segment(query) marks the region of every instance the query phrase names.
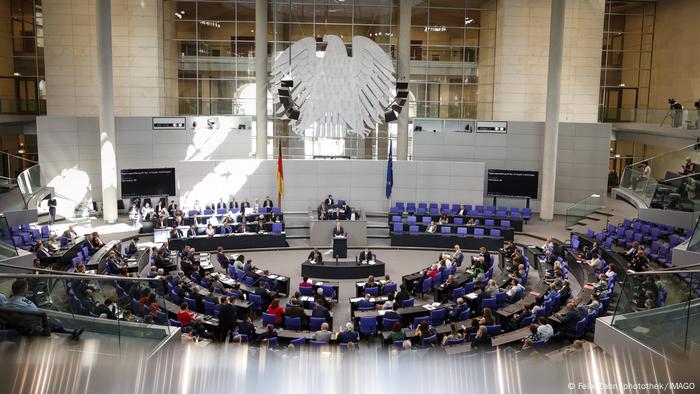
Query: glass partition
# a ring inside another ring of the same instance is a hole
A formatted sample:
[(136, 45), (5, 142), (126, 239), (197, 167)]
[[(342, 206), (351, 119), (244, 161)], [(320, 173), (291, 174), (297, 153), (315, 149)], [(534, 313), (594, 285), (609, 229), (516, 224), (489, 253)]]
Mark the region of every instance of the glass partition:
[(600, 195), (596, 194), (593, 194), (578, 202), (566, 209), (566, 228), (576, 225), (581, 220), (594, 212), (602, 206), (600, 202)]
[(17, 179), (17, 183), (25, 203), (28, 202), (31, 196), (42, 188), (40, 173), (40, 165), (36, 164), (22, 172), (18, 175)]
[[(652, 208), (691, 211), (700, 210), (700, 152), (696, 149), (698, 144), (692, 144), (679, 149), (648, 158), (630, 165), (625, 168), (620, 181), (620, 188), (632, 193)], [(644, 164), (649, 165), (645, 170)]]
[[(699, 117), (698, 115), (699, 111), (695, 109), (671, 110), (667, 109), (653, 109), (631, 108), (627, 109), (615, 107), (604, 107), (601, 114), (601, 118), (606, 121), (621, 122), (640, 123), (684, 129), (699, 129), (700, 125), (698, 122)], [(692, 105), (691, 102), (686, 104)]]
[(697, 356), (697, 350), (692, 344), (700, 339), (700, 325), (694, 324), (700, 314), (700, 301), (696, 288), (700, 282), (700, 270), (682, 271), (677, 270), (639, 273), (630, 273), (626, 276), (612, 321), (612, 326), (656, 351), (672, 358)]
[(171, 333), (168, 311), (176, 311), (163, 297), (163, 281), (156, 279), (113, 277), (98, 275), (73, 274), (41, 269), (31, 269), (2, 264), (0, 268), (0, 290), (8, 299), (12, 294), (12, 284), (18, 280), (24, 280), (29, 284), (25, 297), (37, 306), (40, 312), (46, 312), (50, 325), (63, 327), (68, 331), (79, 328), (92, 333), (143, 338), (158, 341), (166, 339)]
[(18, 254), (15, 244), (13, 241), (10, 229), (6, 218), (4, 215), (0, 215), (0, 260), (8, 258), (17, 256)]
[(700, 252), (700, 220), (698, 220), (693, 230), (693, 233), (689, 241), (687, 249), (689, 251)]

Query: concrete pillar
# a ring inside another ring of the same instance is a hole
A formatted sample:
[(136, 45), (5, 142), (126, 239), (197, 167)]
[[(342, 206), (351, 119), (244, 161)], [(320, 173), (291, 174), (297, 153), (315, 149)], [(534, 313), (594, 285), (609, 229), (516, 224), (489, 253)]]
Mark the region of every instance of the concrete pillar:
[(566, 0), (553, 0), (551, 7), (550, 34), (546, 104), (544, 144), (544, 149), (542, 161), (542, 188), (540, 198), (540, 219), (545, 220), (552, 220), (554, 213), (555, 183), (556, 177), (558, 136), (559, 128), (560, 97), (561, 83), (561, 72), (563, 60), (563, 47), (564, 23)]
[(267, 42), (267, 0), (256, 0), (255, 11), (256, 16), (255, 33), (255, 60), (256, 82), (256, 159), (267, 159), (267, 116), (266, 112), (267, 106), (267, 83), (268, 79), (267, 70)]
[[(410, 47), (411, 25), (411, 0), (400, 0), (399, 19), (398, 56), (398, 67), (397, 80), (401, 80), (410, 81)], [(408, 139), (409, 103), (408, 99), (398, 118), (397, 131), (397, 145), (396, 154), (397, 160), (407, 160), (408, 154)]]
[(99, 91), (99, 121), (100, 147), (103, 219), (110, 223), (117, 221), (117, 177), (115, 143), (115, 127), (113, 93), (112, 40), (111, 17), (111, 0), (96, 0), (96, 34), (97, 64)]

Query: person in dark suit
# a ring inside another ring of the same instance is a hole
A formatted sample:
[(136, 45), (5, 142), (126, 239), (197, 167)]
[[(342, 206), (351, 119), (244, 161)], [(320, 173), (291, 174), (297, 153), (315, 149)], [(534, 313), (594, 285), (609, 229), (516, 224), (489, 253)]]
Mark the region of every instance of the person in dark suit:
[(364, 298), (357, 302), (357, 307), (360, 308), (375, 308), (375, 304), (370, 301), (371, 296), (368, 292), (367, 294), (365, 294)]
[(125, 251), (127, 256), (131, 256), (137, 253), (138, 249), (137, 244), (139, 242), (139, 238), (135, 236), (130, 242)]
[(263, 309), (267, 309), (267, 306), (271, 303), (273, 294), (268, 290), (264, 288), (264, 281), (259, 281), (258, 285), (259, 286), (255, 288), (253, 293), (261, 297)]
[(483, 325), (478, 328), (476, 336), (472, 342), (472, 349), (482, 351), (490, 349), (492, 347), (491, 342), (491, 338), (488, 333), (487, 327)]
[(247, 198), (242, 202), (240, 204), (240, 209), (243, 210), (245, 209), (243, 208), (250, 208), (250, 202), (248, 202)]
[(327, 198), (325, 199), (324, 203), (326, 206), (326, 207), (334, 205), (335, 203), (334, 198), (333, 200), (332, 195), (329, 194)]
[(195, 224), (192, 224), (188, 230), (187, 233), (187, 237), (189, 238), (198, 236), (197, 235), (197, 228)]
[(290, 306), (285, 309), (285, 317), (296, 318), (301, 318), (301, 324), (302, 328), (307, 327), (307, 317), (304, 310), (301, 306), (299, 300), (295, 298), (291, 298), (290, 302)]
[(310, 253), (307, 260), (312, 261), (318, 264), (322, 263), (322, 255), (318, 248), (314, 248), (314, 250), (310, 252)]
[(217, 246), (217, 251), (216, 258), (217, 256), (217, 261), (224, 270), (227, 271), (228, 269), (229, 264), (229, 260), (227, 256), (225, 255), (223, 247), (219, 246), (218, 248)]
[(395, 297), (395, 304), (397, 304), (401, 305), (402, 302), (407, 300), (410, 299), (410, 295), (406, 289), (405, 285), (401, 284), (399, 287), (399, 291), (397, 293)]
[(43, 243), (40, 239), (36, 243), (35, 249), (36, 257), (40, 259), (41, 260), (46, 259), (50, 257), (50, 253), (48, 249)]
[(237, 329), (238, 334), (247, 336), (249, 342), (255, 342), (256, 340), (255, 326), (253, 324), (250, 317), (246, 315), (246, 317), (238, 326), (238, 331)]
[(360, 216), (359, 212), (357, 212), (355, 208), (352, 208), (350, 213), (348, 214), (346, 211), (346, 216), (347, 220), (354, 221), (360, 220)]
[(315, 305), (312, 311), (312, 317), (320, 318), (324, 318), (327, 322), (331, 322), (331, 315), (329, 310), (323, 305), (324, 301), (322, 297), (316, 297), (315, 301)]
[(459, 297), (455, 306), (453, 307), (448, 316), (450, 321), (453, 322), (459, 321), (459, 317), (461, 313), (465, 311), (468, 307), (465, 303), (464, 298), (460, 297)]
[(532, 316), (532, 304), (528, 303), (527, 303), (523, 305), (524, 309), (522, 313), (514, 315), (511, 321), (511, 327), (513, 330), (518, 329), (520, 328), (524, 319), (529, 317)]
[(50, 198), (48, 201), (48, 205), (50, 217), (50, 221), (49, 224), (52, 225), (55, 223), (56, 217), (57, 202), (55, 198)]
[(574, 303), (568, 303), (561, 312), (558, 313), (561, 323), (562, 331), (570, 333), (574, 333), (575, 331), (576, 325), (580, 318), (579, 314), (575, 307)]
[(351, 342), (353, 343), (357, 343), (359, 339), (359, 335), (355, 330), (354, 332), (354, 327), (352, 323), (348, 322), (341, 333), (339, 333), (337, 339), (339, 343), (347, 343)]
[(216, 209), (226, 209), (227, 207), (227, 203), (222, 200), (224, 199), (220, 199), (220, 200), (216, 205)]
[(374, 256), (372, 252), (366, 247), (363, 251), (360, 252), (359, 259), (360, 262), (370, 261), (374, 261)]
[(336, 221), (336, 226), (333, 230), (333, 235), (334, 237), (345, 236), (345, 232), (343, 228), (340, 223), (341, 222)]
[(235, 201), (235, 198), (233, 198), (229, 201), (228, 206), (229, 209), (239, 208), (239, 206), (238, 202)]
[(273, 203), (271, 199), (270, 200), (270, 196), (266, 196), (266, 198), (263, 203), (263, 207), (270, 208), (274, 207), (273, 206)]
[(220, 300), (221, 305), (218, 320), (219, 318), (218, 332), (217, 339), (220, 341), (225, 341), (227, 337), (229, 332), (232, 332), (235, 328), (237, 321), (237, 312), (236, 307), (228, 302), (228, 296), (222, 296)]

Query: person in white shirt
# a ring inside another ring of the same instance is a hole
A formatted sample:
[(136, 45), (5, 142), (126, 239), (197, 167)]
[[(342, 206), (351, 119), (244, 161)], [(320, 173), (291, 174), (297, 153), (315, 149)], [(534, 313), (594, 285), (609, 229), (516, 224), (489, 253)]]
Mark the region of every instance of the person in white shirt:
[(260, 199), (256, 198), (254, 203), (253, 206), (254, 212), (259, 212), (260, 208), (260, 205), (259, 200)]
[(359, 220), (359, 213), (357, 213), (355, 208), (353, 208), (351, 209), (351, 213), (349, 216), (349, 220), (354, 221)]
[(136, 227), (140, 222), (141, 216), (138, 208), (136, 204), (137, 203), (133, 203), (130, 211), (129, 212), (129, 218), (134, 224)]
[(215, 231), (211, 223), (210, 222), (207, 226), (206, 231), (206, 235), (210, 237), (212, 237), (215, 235)]
[(389, 293), (387, 296), (387, 302), (386, 300), (382, 306), (382, 309), (386, 310), (390, 310), (392, 309), (395, 302), (394, 293)]
[(545, 343), (554, 335), (554, 331), (551, 325), (547, 321), (545, 317), (540, 317), (538, 320), (539, 325), (537, 329), (537, 334), (540, 340), (544, 341)]
[(584, 262), (588, 265), (591, 266), (594, 270), (598, 270), (599, 269), (601, 265), (601, 261), (599, 256), (595, 254), (594, 254), (591, 259), (591, 260)]
[(201, 207), (200, 208), (200, 204), (198, 200), (196, 200), (193, 206), (193, 210), (200, 211)]
[(140, 211), (141, 217), (144, 220), (149, 220), (153, 212), (153, 210), (151, 207), (149, 202), (145, 202)]
[(437, 230), (437, 226), (434, 221), (431, 221), (430, 225), (427, 227), (426, 232), (429, 233), (435, 233)]
[(518, 293), (524, 291), (524, 287), (521, 285), (517, 279), (513, 279), (511, 288), (506, 292), (506, 294), (509, 299), (513, 299), (516, 295)]
[(554, 246), (553, 243), (552, 238), (547, 238), (546, 242), (545, 243), (541, 248), (543, 251), (548, 251), (546, 250), (553, 251)]

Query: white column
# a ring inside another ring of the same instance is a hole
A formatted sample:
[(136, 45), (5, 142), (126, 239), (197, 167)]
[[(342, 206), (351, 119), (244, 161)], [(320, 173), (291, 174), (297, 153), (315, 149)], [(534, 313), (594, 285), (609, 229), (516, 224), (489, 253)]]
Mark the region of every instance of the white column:
[[(398, 67), (397, 80), (401, 80), (410, 81), (410, 47), (411, 25), (411, 0), (400, 0), (399, 19), (398, 56)], [(407, 98), (406, 103), (398, 118), (397, 129), (397, 145), (396, 154), (397, 160), (407, 160), (408, 154), (408, 139), (409, 103)]]
[(550, 35), (548, 69), (544, 142), (544, 149), (542, 161), (542, 188), (540, 198), (540, 219), (545, 220), (552, 220), (554, 213), (555, 183), (556, 179), (557, 155), (560, 104), (561, 72), (563, 58), (563, 45), (564, 23), (566, 0), (552, 0), (550, 24)]
[(117, 221), (117, 178), (115, 144), (115, 127), (113, 93), (112, 42), (111, 15), (111, 0), (96, 0), (96, 9), (97, 66), (99, 89), (99, 121), (100, 147), (103, 219), (109, 223)]
[(256, 15), (255, 34), (255, 60), (256, 82), (256, 159), (267, 159), (267, 116), (266, 112), (267, 106), (267, 83), (268, 79), (267, 70), (267, 0), (256, 0), (255, 11)]

